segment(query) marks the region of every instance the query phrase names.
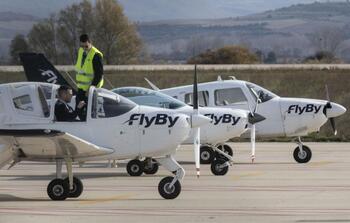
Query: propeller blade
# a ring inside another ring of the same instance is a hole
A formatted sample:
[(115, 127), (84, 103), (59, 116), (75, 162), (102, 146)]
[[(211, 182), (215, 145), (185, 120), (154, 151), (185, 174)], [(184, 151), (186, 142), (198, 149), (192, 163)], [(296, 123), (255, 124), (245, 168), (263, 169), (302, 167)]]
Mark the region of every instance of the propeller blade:
[(266, 119), (265, 117), (257, 113), (249, 113), (248, 120), (249, 123), (253, 125), (256, 123), (260, 122)]
[(197, 71), (197, 65), (195, 65), (194, 81), (193, 88), (193, 108), (196, 110), (198, 110), (198, 86)]
[(252, 163), (254, 162), (255, 158), (255, 134), (256, 128), (255, 130), (255, 125), (252, 125), (251, 130), (251, 144), (252, 148), (251, 155)]
[(195, 128), (194, 131), (194, 150), (195, 160), (196, 172), (198, 179), (200, 175), (200, 128)]
[(329, 94), (328, 85), (326, 84), (325, 86), (326, 98), (328, 101), (329, 102), (330, 102), (330, 98)]
[(331, 122), (331, 126), (335, 136), (337, 135), (337, 129), (336, 131), (335, 121), (333, 117), (331, 118), (329, 118), (330, 124)]
[[(200, 129), (201, 128), (198, 127), (194, 128), (194, 147), (195, 163), (196, 171), (198, 179), (200, 175)], [(192, 121), (195, 119), (199, 119), (198, 100), (198, 88), (197, 69), (197, 65), (195, 65), (194, 75), (193, 92), (193, 110)]]

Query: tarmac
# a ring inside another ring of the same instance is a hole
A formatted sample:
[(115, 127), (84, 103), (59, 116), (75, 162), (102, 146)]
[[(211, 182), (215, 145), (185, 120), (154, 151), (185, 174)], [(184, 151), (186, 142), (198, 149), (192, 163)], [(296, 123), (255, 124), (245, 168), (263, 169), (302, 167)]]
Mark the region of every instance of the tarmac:
[(55, 168), (54, 164), (27, 162), (21, 163), (9, 170), (0, 170), (0, 223), (15, 222), (37, 223), (46, 222), (54, 223), (61, 222), (203, 222), (350, 222), (350, 143), (305, 143), (313, 150), (313, 156), (310, 162), (306, 164), (299, 164), (294, 161), (292, 154), (296, 145), (292, 143), (257, 143), (256, 160), (252, 165), (250, 158), (250, 143), (236, 143), (231, 145), (234, 150), (235, 163), (226, 176), (212, 176), (209, 165), (201, 165), (201, 176), (197, 180), (193, 159), (193, 151), (190, 146), (186, 146), (179, 150), (176, 156), (187, 172), (182, 184), (182, 193), (174, 200), (163, 200), (158, 193), (158, 182), (169, 173), (161, 167), (159, 172), (153, 176), (129, 177), (125, 169), (125, 163), (119, 163), (117, 168), (106, 167), (108, 162), (88, 163), (81, 168), (74, 166), (75, 176), (79, 177), (84, 182), (84, 193), (77, 199), (68, 199), (64, 201), (51, 201), (46, 194), (46, 188), (50, 180), (55, 179)]

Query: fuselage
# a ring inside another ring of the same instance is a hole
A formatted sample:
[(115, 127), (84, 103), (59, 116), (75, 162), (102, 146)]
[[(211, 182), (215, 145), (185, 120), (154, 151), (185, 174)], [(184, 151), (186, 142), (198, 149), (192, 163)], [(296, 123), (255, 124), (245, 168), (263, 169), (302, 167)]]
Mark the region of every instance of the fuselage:
[[(201, 144), (207, 144), (214, 145), (225, 142), (232, 138), (241, 136), (248, 128), (248, 118), (249, 112), (248, 110), (225, 108), (203, 107), (199, 107), (199, 113), (211, 119), (211, 122), (200, 127), (201, 135)], [(136, 103), (140, 105), (163, 108), (168, 108), (177, 113), (185, 114), (190, 117), (193, 113), (193, 107), (159, 92), (144, 88), (138, 87), (124, 87), (111, 90), (126, 97)], [(193, 133), (192, 129), (189, 137), (182, 144), (193, 144)]]
[[(323, 100), (308, 99), (302, 98), (290, 98), (280, 97), (273, 93), (259, 86), (249, 82), (236, 80), (221, 80), (213, 82), (203, 83), (198, 85), (199, 93), (200, 96), (199, 101), (202, 106), (239, 109), (252, 110), (257, 106), (257, 112), (267, 119), (256, 124), (256, 135), (259, 137), (283, 137), (304, 136), (312, 132), (319, 131), (321, 126), (327, 122), (328, 118), (338, 116), (344, 113), (347, 110), (342, 106), (332, 102), (332, 108), (327, 108), (327, 101)], [(192, 96), (191, 91), (191, 86), (180, 86), (161, 90), (161, 92), (178, 99), (186, 103), (191, 103)], [(242, 136), (249, 136), (249, 133)]]
[[(56, 99), (57, 84), (32, 83), (17, 83), (0, 85), (0, 133), (1, 145), (21, 149), (22, 159), (35, 160), (50, 160), (60, 158), (57, 144), (64, 145), (76, 160), (88, 160), (123, 159), (149, 156), (156, 157), (174, 153), (179, 144), (187, 138), (191, 129), (189, 118), (187, 115), (177, 113), (172, 110), (145, 106), (140, 106), (125, 98), (107, 90), (90, 88), (87, 110), (87, 120), (83, 122), (59, 122), (55, 120), (54, 110)], [(110, 149), (114, 152), (107, 155), (95, 156), (73, 156), (79, 150), (73, 146), (71, 142), (56, 141), (54, 136), (61, 133), (67, 133), (97, 147)]]

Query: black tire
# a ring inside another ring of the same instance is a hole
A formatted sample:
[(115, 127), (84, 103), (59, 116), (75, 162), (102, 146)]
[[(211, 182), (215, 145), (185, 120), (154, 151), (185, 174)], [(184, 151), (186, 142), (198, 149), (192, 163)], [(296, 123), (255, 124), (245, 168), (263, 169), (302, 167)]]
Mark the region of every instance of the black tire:
[(127, 165), (127, 171), (130, 176), (141, 176), (144, 171), (144, 163), (142, 161), (135, 159), (130, 161), (129, 161)]
[(299, 147), (296, 147), (293, 153), (294, 158), (296, 162), (301, 163), (306, 163), (310, 161), (312, 157), (312, 152), (310, 148), (304, 145), (302, 147), (303, 153), (300, 153)]
[(61, 179), (55, 179), (51, 181), (47, 187), (47, 193), (49, 197), (53, 200), (57, 201), (64, 200), (68, 197), (69, 193), (69, 185), (65, 180)]
[(214, 175), (220, 176), (225, 175), (228, 171), (228, 166), (223, 167), (219, 167), (222, 165), (226, 162), (226, 160), (218, 158), (219, 159), (215, 159), (212, 163), (211, 166), (211, 170)]
[(147, 166), (147, 164), (144, 164), (144, 173), (149, 175), (153, 175), (156, 174), (159, 168), (159, 166), (156, 160), (152, 159), (152, 166), (150, 167)]
[(180, 194), (181, 190), (181, 185), (179, 181), (176, 181), (172, 188), (169, 188), (169, 186), (173, 180), (174, 178), (169, 176), (162, 179), (159, 184), (158, 187), (159, 194), (165, 199), (175, 199)]
[(223, 145), (218, 146), (218, 149), (222, 150), (222, 151), (230, 156), (233, 156), (233, 151), (231, 147), (229, 145), (225, 144), (222, 146)]
[(215, 151), (214, 153), (213, 149), (208, 146), (202, 146), (200, 149), (200, 163), (203, 164), (209, 164), (213, 161), (215, 156)]
[[(82, 194), (84, 187), (83, 189), (83, 184), (81, 180), (79, 178), (73, 177), (73, 189), (69, 191), (68, 197), (73, 198), (77, 198)], [(65, 180), (68, 184), (69, 186), (69, 180), (67, 177)]]

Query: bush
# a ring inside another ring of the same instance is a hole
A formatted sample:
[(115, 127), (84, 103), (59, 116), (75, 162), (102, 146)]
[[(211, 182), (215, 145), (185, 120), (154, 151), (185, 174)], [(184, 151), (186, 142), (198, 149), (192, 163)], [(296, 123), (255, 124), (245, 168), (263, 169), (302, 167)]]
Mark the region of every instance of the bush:
[(215, 51), (209, 50), (194, 57), (189, 59), (187, 62), (189, 64), (248, 64), (257, 63), (258, 59), (256, 55), (250, 52), (247, 48), (240, 46), (226, 46)]

